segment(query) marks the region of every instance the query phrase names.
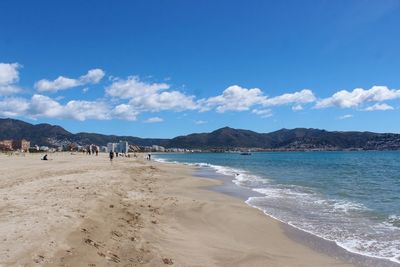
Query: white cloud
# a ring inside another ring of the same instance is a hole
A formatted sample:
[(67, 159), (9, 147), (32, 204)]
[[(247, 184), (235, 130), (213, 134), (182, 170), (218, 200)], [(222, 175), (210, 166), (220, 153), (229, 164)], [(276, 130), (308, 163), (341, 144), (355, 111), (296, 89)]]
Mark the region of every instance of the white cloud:
[(138, 76), (129, 76), (126, 80), (120, 79), (116, 79), (110, 86), (106, 88), (106, 93), (110, 96), (116, 97), (124, 99), (129, 99), (139, 97), (144, 97), (158, 93), (159, 91), (168, 89), (171, 87), (165, 83), (147, 83), (140, 80)]
[(71, 100), (65, 106), (47, 96), (35, 94), (30, 100), (19, 98), (7, 98), (0, 101), (0, 114), (3, 116), (9, 116), (13, 117), (18, 116), (24, 116), (34, 118), (42, 117), (64, 119), (73, 119), (83, 121), (89, 119), (105, 120), (111, 118), (109, 108), (105, 103), (93, 101)]
[[(95, 119), (102, 120), (114, 118), (135, 121), (140, 113), (148, 112), (196, 110), (203, 112), (213, 110), (220, 113), (231, 111), (249, 111), (264, 118), (273, 116), (272, 107), (287, 105), (294, 111), (303, 110), (307, 104), (316, 102), (314, 108), (326, 108), (330, 107), (353, 108), (364, 111), (390, 110), (395, 108), (385, 102), (389, 100), (400, 99), (400, 90), (389, 88), (385, 86), (374, 86), (369, 89), (357, 88), (351, 91), (343, 90), (337, 92), (328, 98), (317, 100), (313, 92), (308, 89), (271, 97), (265, 95), (261, 88), (246, 88), (236, 85), (229, 86), (220, 94), (199, 100), (194, 96), (185, 94), (182, 88), (173, 90), (167, 82), (155, 83), (142, 80), (137, 76), (130, 76), (125, 79), (115, 78), (110, 79), (111, 84), (105, 88), (105, 95), (109, 99), (87, 101), (78, 99), (67, 102), (60, 97), (52, 98), (39, 94), (34, 94), (28, 99), (7, 97), (7, 95), (20, 92), (20, 88), (17, 84), (19, 80), (19, 70), (21, 66), (17, 63), (0, 63), (0, 116), (25, 116), (33, 118), (39, 117), (58, 118), (65, 118), (79, 120)], [(82, 93), (86, 93), (90, 89), (84, 85), (98, 84), (106, 74), (100, 69), (92, 69), (76, 79), (60, 76), (54, 80), (43, 79), (36, 82), (35, 86), (39, 92), (55, 92), (79, 86), (83, 86)], [(160, 117), (149, 118), (146, 122), (160, 122)], [(353, 116), (348, 114), (337, 119), (347, 119)], [(202, 124), (207, 122), (198, 119), (194, 124)]]
[(339, 120), (343, 120), (353, 118), (354, 116), (350, 114), (348, 114), (338, 117)]
[(201, 120), (196, 120), (194, 123), (198, 125), (205, 124), (207, 123), (207, 121)]
[(114, 118), (128, 120), (133, 121), (137, 119), (137, 114), (138, 116), (139, 112), (135, 110), (132, 106), (125, 104), (119, 104), (121, 105), (117, 105), (112, 111), (112, 115)]
[(251, 106), (259, 104), (265, 100), (265, 97), (262, 92), (259, 88), (255, 88), (249, 89), (243, 88), (237, 85), (233, 85), (224, 90), (222, 94), (217, 96), (208, 98), (209, 99), (203, 99), (198, 102), (201, 107), (201, 111), (207, 111), (216, 107), (216, 112), (223, 113), (227, 111), (242, 111), (249, 110)]
[(0, 63), (0, 95), (8, 95), (20, 92), (21, 90), (18, 86), (14, 85), (19, 81), (19, 72), (18, 70), (21, 66), (17, 63)]
[(379, 111), (377, 110), (382, 111), (391, 110), (395, 109), (391, 106), (385, 103), (377, 103), (364, 109), (364, 111)]
[(95, 84), (99, 82), (103, 78), (105, 74), (103, 70), (99, 69), (93, 69), (89, 70), (87, 74), (81, 76), (77, 79), (68, 78), (66, 77), (60, 76), (56, 79), (51, 81), (46, 79), (39, 80), (35, 84), (35, 88), (40, 92), (56, 92), (60, 90), (63, 90), (79, 86), (90, 84)]
[(87, 74), (80, 77), (79, 79), (80, 83), (85, 84), (95, 84), (99, 83), (104, 76), (105, 76), (105, 72), (103, 70), (99, 69), (90, 69)]
[(301, 107), (300, 104), (307, 104), (315, 101), (316, 99), (312, 91), (308, 89), (304, 89), (301, 91), (293, 93), (288, 93), (278, 96), (269, 98), (264, 95), (260, 88), (247, 89), (236, 85), (233, 85), (224, 90), (222, 94), (217, 96), (199, 100), (198, 102), (201, 111), (208, 111), (215, 108), (217, 112), (222, 113), (228, 111), (244, 111), (248, 110), (254, 106), (260, 105), (265, 107), (276, 106), (291, 104), (296, 104), (297, 111)]
[(292, 110), (295, 111), (300, 111), (304, 109), (302, 105), (299, 104), (295, 104), (297, 105), (292, 106)]
[(0, 116), (7, 117), (13, 117), (23, 115), (25, 114), (29, 107), (29, 103), (30, 102), (25, 99), (21, 98), (5, 98), (7, 99), (0, 100)]
[(89, 119), (102, 120), (106, 120), (111, 119), (110, 112), (107, 104), (103, 103), (104, 102), (90, 101), (76, 100), (72, 100), (67, 103), (64, 108), (65, 115), (66, 117), (82, 121)]
[(183, 111), (184, 110), (193, 110), (197, 108), (197, 107), (193, 100), (194, 96), (187, 96), (180, 92), (176, 91), (172, 91), (170, 92), (165, 92), (152, 94), (145, 97), (142, 96), (133, 98), (129, 101), (129, 105), (130, 104), (142, 111), (148, 111), (155, 112), (165, 110)]
[(165, 121), (161, 118), (157, 117), (153, 117), (152, 118), (148, 118), (148, 119), (144, 121), (147, 123), (157, 123)]
[(29, 106), (28, 114), (25, 114), (32, 117), (39, 117), (60, 118), (65, 118), (64, 110), (61, 104), (60, 103), (48, 97), (43, 95), (38, 95), (36, 94), (32, 96)]
[(331, 97), (319, 100), (315, 106), (315, 108), (325, 108), (334, 106), (342, 108), (356, 108), (361, 106), (366, 103), (371, 102), (377, 102), (399, 98), (400, 98), (400, 90), (390, 89), (385, 86), (374, 86), (370, 89), (366, 90), (361, 88), (357, 88), (350, 92), (345, 90), (340, 91), (331, 96)]
[(149, 83), (142, 81), (136, 76), (130, 76), (127, 80), (116, 79), (110, 86), (106, 88), (106, 94), (115, 97), (122, 99), (129, 99), (128, 103), (131, 107), (139, 112), (149, 111), (154, 112), (165, 110), (183, 111), (184, 110), (194, 110), (198, 107), (194, 101), (194, 96), (188, 96), (181, 92), (177, 91), (165, 91), (171, 87), (165, 83)]
[(35, 83), (35, 87), (37, 88), (39, 92), (44, 92), (48, 91), (52, 92), (56, 92), (59, 90), (64, 90), (70, 88), (76, 87), (80, 85), (79, 81), (75, 79), (68, 78), (61, 76), (58, 77), (58, 78), (52, 81), (47, 80), (45, 79), (39, 80), (39, 81)]
[(282, 95), (279, 96), (266, 99), (263, 103), (264, 106), (275, 106), (289, 104), (293, 103), (300, 104), (313, 103), (316, 99), (316, 98), (311, 90), (307, 89), (303, 89), (303, 90), (293, 93), (286, 93)]
[(22, 91), (20, 87), (13, 85), (0, 85), (0, 95), (9, 95), (17, 93)]
[(12, 64), (6, 63), (0, 63), (0, 83), (1, 85), (14, 83), (19, 81), (19, 75), (18, 68), (21, 66), (17, 63), (10, 63)]
[(263, 118), (267, 118), (273, 116), (273, 114), (271, 109), (254, 109), (253, 108), (252, 113), (259, 115)]

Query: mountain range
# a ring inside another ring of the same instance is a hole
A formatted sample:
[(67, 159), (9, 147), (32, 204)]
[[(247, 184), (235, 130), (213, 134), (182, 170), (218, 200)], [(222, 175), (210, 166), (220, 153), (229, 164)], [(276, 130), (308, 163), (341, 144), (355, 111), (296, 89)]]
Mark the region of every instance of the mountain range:
[(222, 128), (209, 133), (196, 133), (184, 136), (180, 136), (170, 139), (159, 139), (143, 138), (128, 136), (106, 135), (94, 133), (78, 133), (74, 134), (69, 132), (60, 126), (47, 124), (38, 124), (34, 125), (20, 120), (8, 119), (0, 119), (0, 140), (9, 139), (20, 139), (24, 138), (31, 141), (31, 145), (44, 145), (53, 147), (75, 143), (82, 145), (92, 144), (105, 145), (109, 142), (117, 142), (120, 140), (124, 140), (131, 144), (141, 146), (160, 145), (169, 148), (181, 148), (211, 150), (219, 149), (220, 150), (232, 149), (255, 148), (262, 150), (307, 150), (311, 149), (326, 150), (360, 149), (363, 150), (396, 150), (400, 149), (400, 134), (388, 133), (359, 132), (353, 131), (344, 132), (340, 131), (329, 131), (317, 129), (298, 128), (292, 129), (283, 129), (268, 133), (259, 133), (249, 130), (235, 129), (227, 127)]

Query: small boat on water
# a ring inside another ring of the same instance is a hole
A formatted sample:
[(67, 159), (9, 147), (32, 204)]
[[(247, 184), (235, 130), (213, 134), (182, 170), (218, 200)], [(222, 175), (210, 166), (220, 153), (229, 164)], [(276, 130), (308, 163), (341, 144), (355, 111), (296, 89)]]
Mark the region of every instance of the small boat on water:
[(251, 155), (251, 152), (241, 152), (240, 155)]

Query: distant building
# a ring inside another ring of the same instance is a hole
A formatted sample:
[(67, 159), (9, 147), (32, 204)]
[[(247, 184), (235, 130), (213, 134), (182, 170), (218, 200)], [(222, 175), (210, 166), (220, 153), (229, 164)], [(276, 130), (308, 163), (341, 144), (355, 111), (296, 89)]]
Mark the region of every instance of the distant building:
[(69, 143), (71, 144), (66, 145), (65, 149), (68, 151), (79, 151), (79, 148), (78, 144), (74, 143)]
[(47, 146), (40, 146), (39, 149), (41, 151), (49, 151), (49, 147)]
[(110, 152), (122, 153), (125, 154), (129, 152), (129, 145), (127, 141), (119, 141), (119, 143), (108, 143), (107, 146), (107, 151)]
[(116, 149), (117, 144), (115, 143), (108, 143), (107, 146), (107, 151), (110, 152), (117, 152)]
[(153, 151), (156, 152), (165, 152), (165, 148), (161, 146), (155, 145), (153, 145), (152, 148)]
[(130, 145), (129, 148), (130, 151), (136, 152), (140, 152), (141, 150), (139, 146), (135, 145)]
[(0, 150), (10, 151), (17, 150), (24, 152), (29, 152), (30, 145), (30, 141), (28, 141), (24, 139), (20, 140), (1, 140), (0, 143)]
[(30, 141), (28, 141), (24, 139), (20, 140), (13, 140), (12, 144), (13, 150), (19, 150), (25, 152), (29, 152), (30, 145)]
[(0, 143), (0, 150), (7, 151), (12, 151), (13, 149), (13, 140), (1, 140)]
[(127, 141), (119, 141), (118, 145), (117, 146), (117, 151), (118, 153), (122, 153), (124, 154), (128, 153), (129, 149), (129, 145)]

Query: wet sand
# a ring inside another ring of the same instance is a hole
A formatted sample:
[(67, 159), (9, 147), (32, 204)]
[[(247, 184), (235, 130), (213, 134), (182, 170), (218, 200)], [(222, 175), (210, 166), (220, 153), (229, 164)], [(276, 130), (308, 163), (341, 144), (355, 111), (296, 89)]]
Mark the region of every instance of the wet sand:
[(49, 155), (50, 161), (40, 161), (41, 155), (12, 156), (0, 155), (1, 174), (0, 179), (0, 266), (163, 266), (167, 265), (182, 266), (352, 266), (341, 259), (318, 252), (288, 237), (282, 224), (266, 216), (262, 212), (247, 205), (239, 198), (211, 191), (208, 187), (220, 185), (222, 181), (203, 177), (194, 177), (192, 168), (146, 161), (142, 155), (137, 158), (115, 158), (111, 165), (106, 155), (88, 156), (80, 154), (58, 153)]

